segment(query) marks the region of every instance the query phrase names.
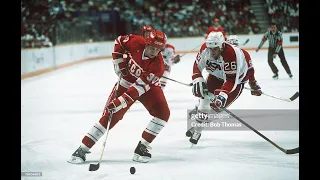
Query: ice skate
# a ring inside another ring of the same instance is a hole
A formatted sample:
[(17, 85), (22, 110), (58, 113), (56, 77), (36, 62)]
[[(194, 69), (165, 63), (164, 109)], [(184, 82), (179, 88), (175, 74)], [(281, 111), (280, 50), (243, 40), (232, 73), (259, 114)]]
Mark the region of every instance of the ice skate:
[(288, 75), (291, 79), (293, 76), (290, 72)]
[(70, 160), (68, 160), (69, 163), (76, 164), (80, 164), (84, 162), (85, 162), (86, 158), (86, 154), (91, 153), (90, 151), (86, 151), (85, 149), (80, 146), (72, 155)]
[(141, 143), (141, 141), (139, 141), (139, 143), (136, 148), (134, 152), (133, 162), (134, 161), (139, 162), (146, 163), (150, 161), (151, 157), (150, 150), (151, 152), (151, 147), (145, 144)]
[(196, 145), (198, 142), (201, 136), (201, 134), (202, 133), (198, 132), (195, 131), (192, 136), (191, 136), (189, 140), (192, 144), (192, 145)]
[(191, 137), (193, 135), (194, 131), (194, 127), (190, 128), (186, 133), (186, 136), (189, 137)]
[(278, 80), (278, 74), (277, 73), (273, 75), (272, 78), (276, 80), (277, 78)]

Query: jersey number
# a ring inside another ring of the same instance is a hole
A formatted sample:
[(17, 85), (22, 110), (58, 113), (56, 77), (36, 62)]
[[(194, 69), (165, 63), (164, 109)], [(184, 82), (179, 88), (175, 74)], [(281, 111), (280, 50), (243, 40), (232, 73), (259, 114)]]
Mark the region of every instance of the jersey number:
[(154, 84), (159, 81), (159, 77), (156, 76), (152, 73), (151, 73), (147, 76), (147, 80), (153, 84)]
[(237, 69), (236, 62), (234, 61), (230, 62), (232, 63), (226, 62), (225, 63), (224, 70), (227, 71), (233, 70), (232, 71)]

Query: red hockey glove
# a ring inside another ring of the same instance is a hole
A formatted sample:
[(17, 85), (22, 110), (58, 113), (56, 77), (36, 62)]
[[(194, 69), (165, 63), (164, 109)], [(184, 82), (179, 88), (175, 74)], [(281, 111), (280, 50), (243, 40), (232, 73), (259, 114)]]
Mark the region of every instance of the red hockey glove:
[(112, 62), (113, 62), (114, 66), (115, 73), (120, 77), (121, 76), (126, 76), (128, 74), (127, 67), (127, 58), (128, 58), (127, 54), (123, 54), (123, 58), (114, 59)]
[(228, 95), (226, 92), (226, 91), (220, 89), (216, 89), (218, 90), (215, 90), (214, 94), (215, 96), (212, 103), (210, 103), (211, 108), (215, 111), (217, 112), (221, 112), (220, 108), (223, 107), (225, 107), (227, 101)]
[(257, 81), (251, 81), (253, 82), (249, 82), (249, 85), (252, 90), (251, 89), (251, 94), (255, 96), (261, 96), (262, 92), (260, 87), (257, 83)]
[(193, 80), (193, 86), (192, 91), (194, 96), (198, 97), (203, 98), (207, 95), (208, 95), (208, 89), (204, 79), (202, 78), (204, 77), (199, 77)]
[(122, 109), (123, 108), (127, 108), (125, 107), (129, 106), (134, 103), (134, 101), (130, 96), (125, 93), (124, 94), (114, 100), (107, 105), (107, 109), (110, 111), (114, 111), (112, 112), (115, 113)]
[(179, 62), (180, 62), (180, 55), (178, 53), (173, 59), (173, 63), (176, 64)]

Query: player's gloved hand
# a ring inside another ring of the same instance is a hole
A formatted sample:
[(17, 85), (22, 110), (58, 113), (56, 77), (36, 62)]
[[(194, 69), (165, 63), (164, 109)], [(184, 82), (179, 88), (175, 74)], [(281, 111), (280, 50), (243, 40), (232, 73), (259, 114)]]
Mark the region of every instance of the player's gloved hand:
[(220, 89), (216, 89), (214, 93), (215, 97), (214, 98), (210, 104), (211, 108), (215, 111), (217, 112), (221, 112), (220, 108), (225, 107), (228, 97), (228, 93), (227, 95), (226, 91)]
[(134, 101), (128, 94), (124, 93), (124, 94), (115, 99), (107, 105), (107, 109), (110, 111), (114, 111), (112, 112), (115, 113), (124, 108), (125, 108), (130, 105), (134, 103)]
[(122, 76), (122, 77), (127, 75), (128, 73), (127, 68), (128, 56), (127, 54), (123, 54), (122, 57), (117, 56), (117, 59), (115, 59), (112, 61), (114, 65), (114, 69), (115, 73), (119, 76), (118, 77)]
[(176, 64), (179, 62), (180, 62), (180, 55), (178, 53), (173, 59), (173, 63)]
[(207, 95), (208, 95), (208, 90), (207, 86), (203, 77), (199, 77), (193, 80), (193, 86), (192, 91), (194, 96), (198, 97), (203, 98)]
[(251, 89), (251, 94), (255, 96), (261, 96), (262, 92), (260, 87), (257, 83), (257, 81), (251, 81), (253, 82), (249, 82), (249, 85), (252, 90)]

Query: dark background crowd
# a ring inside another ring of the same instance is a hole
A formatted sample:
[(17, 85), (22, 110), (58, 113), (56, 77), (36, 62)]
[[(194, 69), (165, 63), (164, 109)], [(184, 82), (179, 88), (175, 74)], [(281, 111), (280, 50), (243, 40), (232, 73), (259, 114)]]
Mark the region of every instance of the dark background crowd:
[[(267, 29), (261, 28), (252, 7), (253, 0), (221, 0), (213, 1), (191, 0), (177, 0), (175, 1), (167, 0), (66, 0), (21, 0), (21, 48), (30, 48), (49, 47), (57, 44), (61, 44), (104, 41), (113, 40), (120, 35), (133, 33), (134, 34), (141, 34), (141, 29), (143, 25), (150, 25), (154, 28), (164, 31), (170, 37), (179, 37), (204, 36), (209, 26), (213, 25), (213, 19), (218, 18), (220, 24), (228, 34), (255, 34), (264, 33)], [(281, 28), (282, 32), (299, 32), (299, 1), (293, 0), (254, 0), (262, 3), (269, 24), (272, 21), (279, 23)]]

